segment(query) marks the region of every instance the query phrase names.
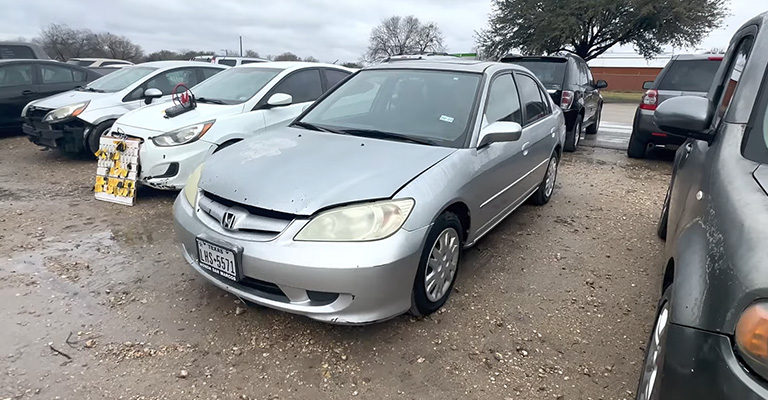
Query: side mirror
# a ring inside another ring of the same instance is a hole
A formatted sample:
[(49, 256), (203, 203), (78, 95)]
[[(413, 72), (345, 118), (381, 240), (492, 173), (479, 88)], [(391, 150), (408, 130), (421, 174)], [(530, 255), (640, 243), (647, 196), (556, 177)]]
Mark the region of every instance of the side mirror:
[(607, 88), (608, 87), (608, 83), (604, 80), (598, 80), (595, 85), (596, 88), (599, 89)]
[(522, 133), (522, 127), (518, 122), (498, 121), (490, 124), (481, 130), (480, 137), (477, 148), (481, 148), (497, 142), (510, 142), (520, 140)]
[(681, 96), (666, 100), (658, 106), (654, 114), (654, 118), (657, 125), (661, 130), (674, 135), (701, 140), (709, 141), (711, 137), (709, 130), (712, 119), (714, 115), (714, 108), (711, 101), (705, 97), (695, 96)]
[(653, 85), (654, 81), (646, 81), (645, 83), (644, 81), (642, 88), (646, 90), (649, 90), (653, 88)]
[(145, 101), (145, 104), (150, 104), (153, 100), (154, 99), (161, 98), (163, 95), (161, 91), (159, 89), (155, 88), (149, 88), (144, 91), (144, 92), (143, 96)]
[(268, 99), (267, 104), (270, 108), (275, 107), (286, 106), (292, 104), (293, 99), (291, 95), (283, 93), (275, 93)]

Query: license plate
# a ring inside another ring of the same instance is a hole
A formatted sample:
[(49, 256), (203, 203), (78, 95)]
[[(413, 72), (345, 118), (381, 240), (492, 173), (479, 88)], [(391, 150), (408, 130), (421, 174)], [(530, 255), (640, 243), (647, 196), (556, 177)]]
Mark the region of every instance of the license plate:
[(235, 251), (222, 247), (198, 238), (197, 240), (199, 264), (205, 269), (212, 273), (234, 281), (239, 281), (237, 259)]

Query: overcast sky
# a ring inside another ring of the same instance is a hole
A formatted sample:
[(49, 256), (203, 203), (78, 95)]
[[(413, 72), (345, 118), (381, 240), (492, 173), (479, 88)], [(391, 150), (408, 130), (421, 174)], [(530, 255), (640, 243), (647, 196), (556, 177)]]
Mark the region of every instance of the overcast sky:
[[(384, 18), (393, 15), (414, 15), (424, 21), (435, 21), (443, 31), (449, 52), (470, 52), (474, 44), (473, 31), (485, 27), (491, 7), (490, 0), (275, 0), (268, 1), (213, 0), (58, 0), (54, 1), (32, 0), (0, 0), (0, 39), (37, 36), (40, 28), (50, 23), (62, 23), (74, 28), (87, 28), (97, 32), (107, 31), (128, 37), (150, 52), (162, 49), (179, 50), (183, 49), (220, 51), (239, 48), (238, 37), (242, 35), (245, 49), (254, 49), (263, 56), (290, 51), (302, 57), (313, 56), (323, 61), (356, 61), (366, 49), (370, 30)], [(760, 12), (768, 10), (768, 6), (755, 6), (755, 0), (731, 0), (731, 14), (724, 28), (712, 33), (702, 44), (702, 48), (725, 47), (734, 31), (743, 23)]]

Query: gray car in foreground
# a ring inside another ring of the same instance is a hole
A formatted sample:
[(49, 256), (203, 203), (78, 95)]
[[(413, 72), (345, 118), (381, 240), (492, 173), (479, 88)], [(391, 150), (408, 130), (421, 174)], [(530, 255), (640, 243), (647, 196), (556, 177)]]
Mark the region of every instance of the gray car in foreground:
[(207, 280), (244, 300), (335, 324), (362, 324), (384, 320), (411, 310), (417, 316), (437, 311), (447, 300), (457, 277), (462, 250), (480, 239), (526, 200), (545, 205), (553, 194), (565, 131), (564, 116), (538, 80), (528, 71), (515, 65), (472, 61), (395, 61), (360, 70), (321, 98), (289, 125), (271, 130), (217, 152), (193, 174), (174, 204), (176, 227), (186, 260)]
[(689, 399), (704, 400), (724, 399), (743, 400), (768, 399), (768, 240), (768, 41), (768, 12), (744, 24), (735, 35), (707, 97), (687, 96), (666, 100), (656, 111), (656, 123), (665, 131), (686, 137), (687, 141), (677, 150), (670, 186), (662, 209), (658, 232), (660, 237), (666, 239), (662, 292), (648, 345), (637, 396), (639, 400)]

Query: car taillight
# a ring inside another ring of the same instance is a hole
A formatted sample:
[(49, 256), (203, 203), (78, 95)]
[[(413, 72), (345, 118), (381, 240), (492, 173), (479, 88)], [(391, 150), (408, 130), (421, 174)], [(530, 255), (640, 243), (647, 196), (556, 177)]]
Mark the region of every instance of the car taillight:
[(658, 90), (648, 90), (643, 96), (641, 101), (640, 108), (646, 110), (656, 110), (658, 103)]
[(563, 109), (568, 109), (571, 107), (574, 97), (574, 92), (572, 91), (562, 91), (560, 106)]
[(216, 59), (217, 58), (213, 57), (210, 62), (212, 63), (216, 63)]

